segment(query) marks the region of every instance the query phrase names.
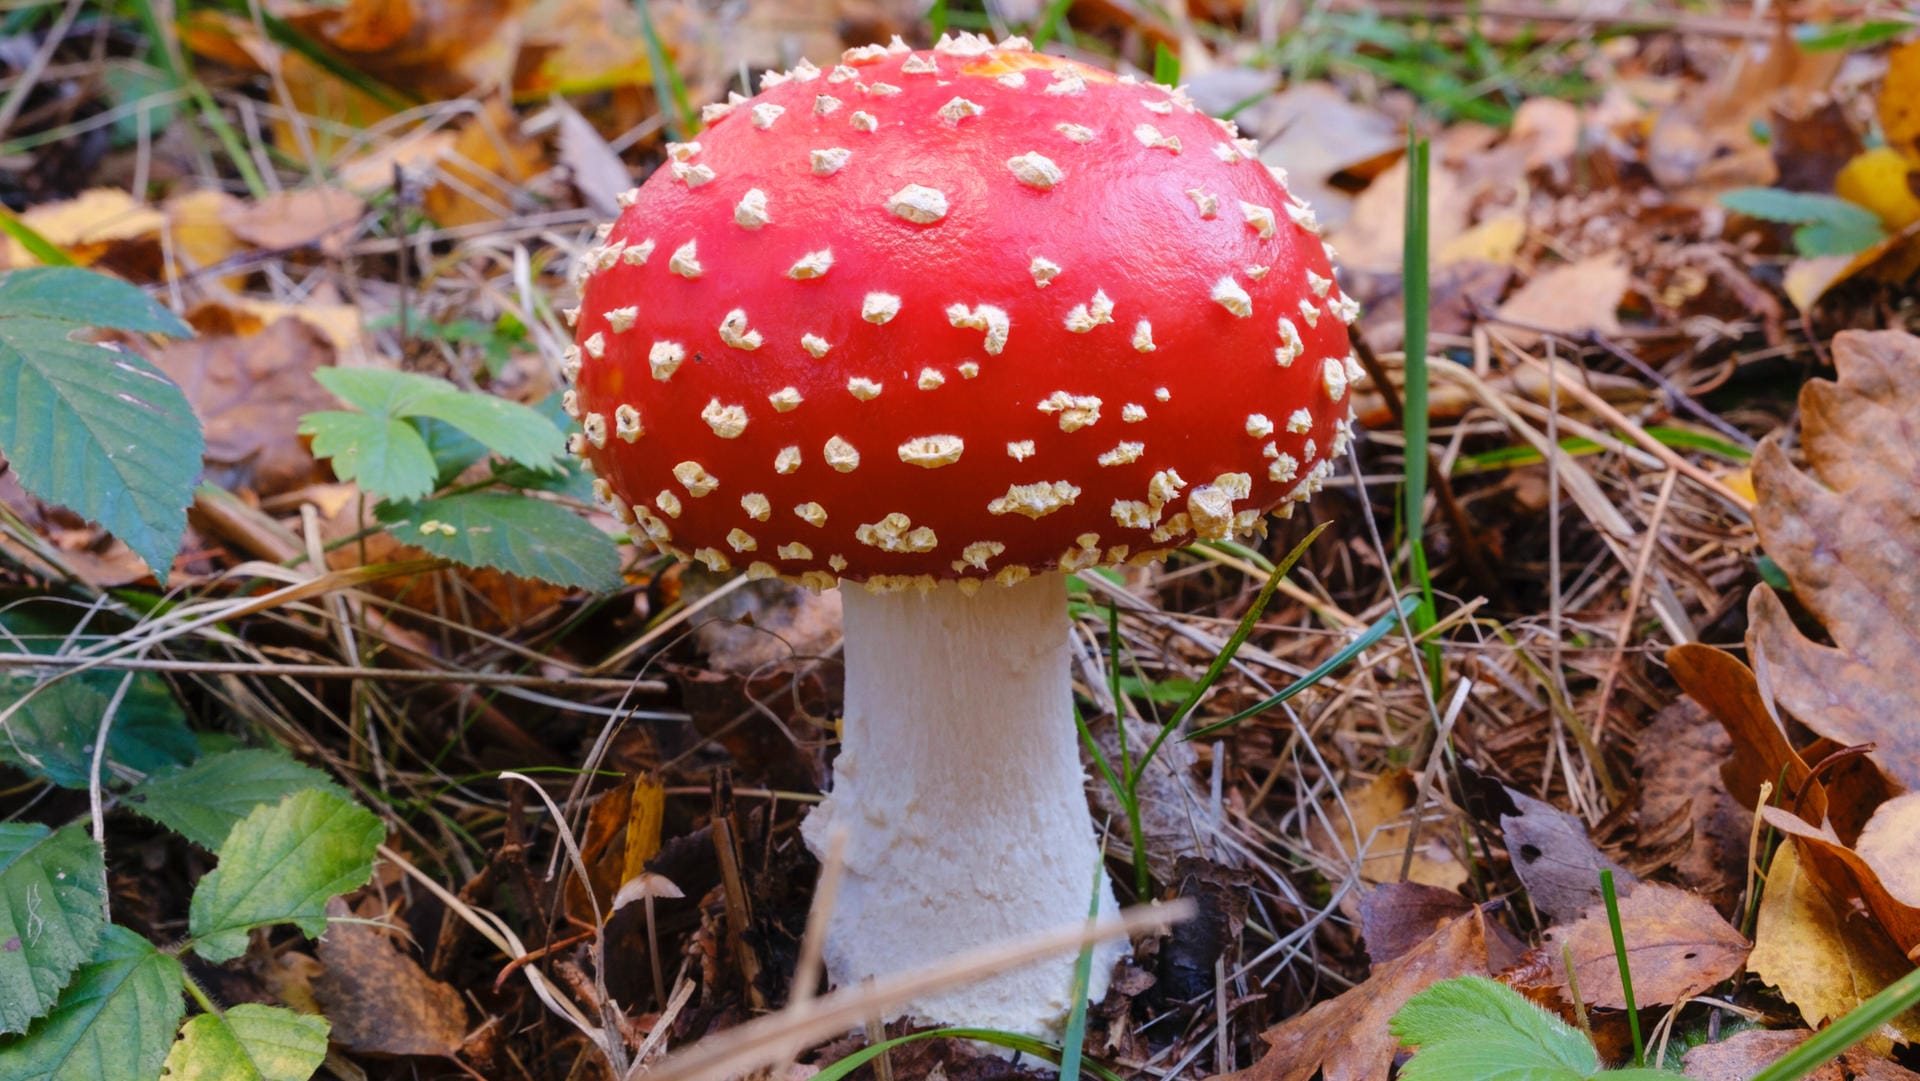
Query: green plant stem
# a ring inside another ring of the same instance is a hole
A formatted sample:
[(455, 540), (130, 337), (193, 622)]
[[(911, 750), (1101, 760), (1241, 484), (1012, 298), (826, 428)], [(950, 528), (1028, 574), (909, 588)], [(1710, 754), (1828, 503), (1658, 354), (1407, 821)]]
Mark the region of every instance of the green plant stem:
[[(183, 966), (181, 976), (186, 992), (205, 1013), (219, 1017), (223, 1013), (212, 1001), (209, 995)], [(191, 948), (191, 943), (182, 944), (181, 952)]]
[[(1408, 172), (1403, 246), (1404, 352), (1403, 428), (1405, 443), (1403, 470), (1403, 524), (1410, 552), (1411, 571), (1423, 600), (1409, 622), (1416, 633), (1424, 632), (1437, 621), (1437, 608), (1423, 540), (1424, 510), (1430, 465), (1430, 376), (1427, 365), (1430, 291), (1429, 268), (1429, 205), (1430, 145), (1410, 128), (1407, 151)], [(1441, 686), (1442, 668), (1438, 642), (1424, 644), (1429, 678), (1437, 695)]]
[(1601, 871), (1600, 881), (1617, 960), (1634, 1053), (1633, 1065), (1637, 1068), (1645, 1066), (1644, 1045), (1631, 979), (1630, 968), (1612, 870)]

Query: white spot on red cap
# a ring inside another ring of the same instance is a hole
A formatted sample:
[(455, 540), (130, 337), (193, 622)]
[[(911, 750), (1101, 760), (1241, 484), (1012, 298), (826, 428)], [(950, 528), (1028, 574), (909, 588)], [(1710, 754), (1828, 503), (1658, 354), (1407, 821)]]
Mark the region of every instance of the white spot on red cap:
[(699, 187), (715, 179), (716, 175), (714, 170), (703, 164), (692, 164), (676, 161), (669, 163), (669, 171), (673, 179), (684, 184), (690, 189)]
[(838, 147), (811, 150), (809, 154), (811, 172), (817, 176), (829, 176), (839, 171), (851, 157), (852, 151)]
[(725, 439), (735, 439), (744, 432), (747, 426), (748, 418), (744, 407), (737, 405), (724, 405), (715, 397), (702, 410), (701, 417), (718, 437)]
[(823, 449), (823, 456), (831, 468), (838, 472), (847, 473), (857, 469), (860, 463), (860, 455), (858, 450), (840, 436), (836, 435), (829, 438)]
[(823, 527), (828, 519), (827, 510), (819, 503), (810, 501), (794, 506), (794, 514), (816, 528)]
[(1271, 420), (1262, 413), (1252, 413), (1247, 418), (1245, 428), (1248, 435), (1257, 439), (1264, 438), (1273, 432), (1274, 426)]
[(637, 441), (643, 433), (640, 415), (634, 405), (622, 403), (615, 411), (615, 433), (618, 438), (629, 443)]
[(983, 106), (963, 97), (956, 96), (948, 101), (937, 111), (937, 115), (949, 125), (958, 125), (961, 121), (981, 115), (984, 111)]
[(1084, 93), (1086, 88), (1085, 80), (1078, 72), (1068, 68), (1054, 70), (1052, 81), (1044, 89), (1044, 93), (1054, 96), (1076, 96)]
[(851, 114), (849, 118), (850, 125), (854, 130), (864, 132), (872, 132), (878, 129), (878, 121), (874, 115), (863, 110), (859, 110)]
[(777, 546), (776, 551), (777, 556), (782, 560), (795, 561), (811, 560), (813, 556), (811, 549), (802, 542), (789, 542)]
[(944, 384), (946, 380), (945, 376), (937, 369), (930, 367), (923, 367), (918, 375), (917, 382), (918, 389), (925, 391), (936, 389)]
[(754, 520), (763, 522), (768, 520), (771, 510), (770, 500), (763, 493), (749, 492), (741, 496), (740, 501), (741, 508)]
[(1299, 309), (1303, 318), (1309, 327), (1315, 326), (1321, 312), (1311, 299), (1303, 297), (1299, 303)]
[(605, 351), (605, 336), (599, 332), (595, 332), (581, 342), (582, 349), (590, 356), (596, 359), (603, 358)]
[(794, 472), (799, 468), (802, 458), (801, 451), (798, 446), (791, 445), (782, 448), (776, 455), (774, 464), (775, 472), (780, 475), (788, 475)]
[(961, 550), (961, 559), (953, 564), (955, 571), (962, 571), (968, 567), (984, 571), (988, 568), (988, 561), (1000, 555), (1007, 549), (1003, 542), (982, 540), (969, 543)]
[(676, 464), (671, 472), (693, 498), (703, 498), (718, 487), (719, 481), (697, 461), (687, 460)]
[(898, 314), (901, 304), (900, 296), (881, 292), (872, 292), (864, 295), (861, 314), (863, 319), (871, 323), (882, 325), (890, 321)]
[(1268, 472), (1269, 480), (1277, 482), (1287, 482), (1293, 480), (1298, 474), (1298, 461), (1291, 455), (1284, 452), (1279, 452), (1269, 467)]
[(624, 264), (634, 266), (645, 265), (655, 249), (656, 245), (654, 239), (648, 238), (635, 245), (630, 245), (622, 251), (621, 259)]
[(747, 191), (736, 205), (734, 215), (736, 223), (749, 230), (757, 230), (771, 221), (768, 211), (766, 194), (762, 189), (754, 188)]
[(1314, 295), (1322, 298), (1326, 297), (1330, 288), (1333, 283), (1331, 279), (1323, 277), (1310, 269), (1306, 273), (1306, 279)]
[(898, 456), (903, 463), (930, 469), (942, 467), (959, 461), (964, 450), (964, 442), (960, 436), (941, 434), (918, 437), (901, 444), (897, 449)]
[(1173, 106), (1170, 101), (1149, 99), (1141, 101), (1141, 105), (1149, 111), (1163, 116), (1172, 114)]
[(1030, 439), (1007, 443), (1007, 454), (1016, 461), (1023, 461), (1031, 457), (1036, 453), (1035, 442)]
[(1136, 351), (1147, 353), (1155, 351), (1157, 347), (1152, 339), (1152, 328), (1150, 322), (1144, 318), (1136, 323), (1132, 337), (1132, 344)]
[(1254, 230), (1261, 239), (1270, 239), (1275, 233), (1275, 218), (1271, 208), (1247, 202), (1242, 200), (1239, 204), (1247, 225)]
[(797, 280), (808, 280), (822, 277), (832, 266), (834, 261), (831, 249), (825, 248), (806, 253), (790, 267), (786, 273), (787, 278)]
[(1125, 403), (1122, 408), (1121, 416), (1123, 423), (1137, 423), (1147, 419), (1147, 413), (1144, 406), (1134, 403)]
[(989, 513), (996, 515), (1019, 514), (1036, 520), (1071, 505), (1081, 492), (1080, 488), (1065, 480), (1010, 485), (1005, 495), (992, 500), (988, 506)]
[(1085, 333), (1098, 326), (1111, 323), (1114, 305), (1111, 299), (1101, 290), (1097, 290), (1089, 303), (1075, 306), (1066, 316), (1064, 324), (1070, 332)]
[(1076, 123), (1062, 122), (1054, 126), (1057, 132), (1072, 142), (1083, 145), (1092, 142), (1096, 137), (1097, 133), (1093, 128)]
[(638, 314), (638, 306), (629, 306), (620, 308), (609, 309), (604, 315), (610, 329), (616, 334), (626, 332), (633, 326)]
[(733, 348), (750, 351), (758, 349), (763, 342), (763, 337), (759, 332), (749, 328), (746, 315), (743, 309), (735, 308), (728, 312), (718, 328), (718, 333), (723, 343)]
[(888, 197), (885, 203), (886, 209), (896, 217), (918, 224), (930, 224), (940, 221), (947, 215), (949, 207), (946, 197), (940, 190), (917, 184), (910, 184)]
[(994, 79), (1000, 85), (1014, 89), (1024, 88), (1026, 81), (1024, 71), (1012, 71), (1003, 73)]
[(1100, 466), (1109, 467), (1136, 462), (1144, 452), (1144, 443), (1135, 441), (1119, 443), (1111, 450), (1100, 455), (1097, 460)]
[(811, 333), (807, 333), (802, 335), (801, 344), (802, 348), (812, 356), (817, 359), (824, 357), (831, 348), (831, 344), (819, 336)]
[(1036, 406), (1042, 414), (1057, 415), (1060, 430), (1069, 433), (1094, 424), (1099, 420), (1102, 401), (1099, 397), (1088, 395), (1075, 396), (1063, 391), (1055, 391)]
[(777, 119), (786, 111), (784, 107), (774, 103), (760, 103), (752, 106), (750, 112), (753, 125), (762, 130), (770, 129)]
[(1007, 166), (1017, 181), (1026, 186), (1045, 191), (1053, 188), (1063, 179), (1064, 174), (1054, 162), (1037, 152), (1029, 152), (1008, 159)]
[(1037, 287), (1044, 288), (1062, 271), (1062, 266), (1041, 256), (1034, 256), (1031, 261), (1029, 271)]
[(817, 116), (829, 116), (843, 105), (841, 99), (825, 94), (820, 94), (815, 97), (813, 113)]
[(1276, 363), (1283, 368), (1289, 367), (1302, 353), (1304, 346), (1296, 326), (1289, 318), (1283, 316), (1278, 319), (1278, 329), (1282, 344), (1276, 350), (1275, 355)]
[(952, 304), (944, 311), (953, 327), (986, 331), (984, 350), (991, 355), (1000, 355), (1006, 344), (1010, 329), (1009, 317), (1003, 309), (990, 305), (979, 305), (970, 310), (963, 304)]
[(1197, 187), (1186, 190), (1185, 194), (1194, 202), (1199, 215), (1203, 219), (1212, 219), (1217, 216), (1218, 206), (1218, 197)]
[(921, 55), (913, 55), (903, 62), (900, 71), (904, 74), (937, 74), (939, 70), (937, 63), (932, 57)]
[(790, 412), (803, 402), (803, 397), (798, 389), (793, 386), (786, 386), (775, 392), (769, 394), (769, 401), (776, 412)]
[(1249, 294), (1230, 275), (1221, 278), (1214, 286), (1211, 293), (1211, 299), (1236, 316), (1244, 318), (1252, 315), (1252, 306)]
[(1311, 430), (1313, 421), (1311, 412), (1303, 407), (1295, 410), (1290, 414), (1287, 425), (1287, 429), (1290, 433), (1299, 434), (1305, 433)]
[(697, 241), (689, 240), (676, 249), (669, 261), (669, 271), (690, 280), (699, 278), (704, 271), (697, 257)]
[(1323, 381), (1330, 398), (1337, 401), (1346, 395), (1348, 385), (1348, 379), (1344, 358), (1330, 357), (1323, 362)]
[(850, 377), (847, 382), (847, 389), (853, 396), (862, 401), (871, 400), (879, 395), (883, 389), (881, 383), (865, 377)]
[(937, 538), (933, 530), (924, 526), (914, 527), (908, 515), (896, 511), (885, 515), (878, 523), (863, 523), (855, 529), (855, 539), (861, 543), (888, 552), (920, 553), (930, 551), (937, 546)]
[(664, 489), (655, 496), (655, 506), (670, 518), (678, 518), (682, 512), (682, 504), (677, 495), (669, 490)]
[(889, 97), (902, 93), (900, 88), (888, 83), (877, 81), (869, 85), (864, 85), (860, 87), (863, 92), (876, 97)]
[(1126, 528), (1141, 529), (1151, 529), (1158, 521), (1158, 514), (1148, 503), (1136, 500), (1123, 500), (1117, 499), (1111, 504), (1110, 515), (1118, 524)]
[(1150, 149), (1166, 149), (1175, 154), (1181, 151), (1181, 142), (1178, 136), (1165, 136), (1151, 123), (1141, 123), (1134, 128), (1135, 138), (1144, 146)]
[(685, 359), (686, 354), (683, 346), (677, 342), (665, 341), (657, 341), (651, 346), (649, 354), (649, 365), (654, 379), (664, 382), (669, 380)]

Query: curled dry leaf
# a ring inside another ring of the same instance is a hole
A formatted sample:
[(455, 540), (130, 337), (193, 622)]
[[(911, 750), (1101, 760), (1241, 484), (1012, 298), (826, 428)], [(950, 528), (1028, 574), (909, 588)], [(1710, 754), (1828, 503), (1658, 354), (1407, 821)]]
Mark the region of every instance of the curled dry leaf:
[(1868, 822), (1855, 844), (1855, 851), (1874, 871), (1885, 890), (1894, 900), (1909, 908), (1920, 909), (1920, 792), (1910, 792), (1883, 803)]
[[(1906, 905), (1892, 895), (1864, 856), (1844, 844), (1828, 824), (1816, 827), (1776, 807), (1764, 807), (1760, 814), (1769, 825), (1802, 841), (1801, 855), (1811, 876), (1830, 897), (1843, 899), (1851, 911), (1861, 905), (1904, 953), (1920, 950), (1920, 910)], [(1908, 837), (1881, 842), (1880, 851), (1885, 853), (1902, 848), (1911, 849), (1915, 843)], [(1898, 868), (1911, 877), (1911, 868)]]
[[(1647, 882), (1619, 901), (1619, 914), (1637, 1005), (1677, 1003), (1702, 992), (1740, 972), (1751, 946), (1701, 896), (1670, 886)], [(1547, 941), (1533, 952), (1515, 986), (1526, 992), (1544, 983), (1570, 1002), (1562, 946), (1570, 952), (1581, 995), (1588, 1005), (1620, 1010), (1626, 1006), (1609, 918), (1604, 906), (1599, 904), (1571, 924), (1550, 930)]]
[[(1777, 989), (1815, 1027), (1850, 1011), (1909, 971), (1897, 948), (1871, 921), (1852, 917), (1848, 908), (1836, 905), (1818, 885), (1802, 859), (1806, 842), (1791, 838), (1778, 848), (1767, 872), (1756, 926), (1755, 945), (1748, 959), (1748, 970)], [(1881, 1028), (1868, 1045), (1883, 1052), (1893, 1043), (1920, 1040), (1920, 1011), (1909, 1011)]]
[(1217, 1081), (1309, 1081), (1319, 1075), (1324, 1081), (1373, 1081), (1387, 1077), (1399, 1043), (1387, 1023), (1412, 996), (1436, 982), (1458, 976), (1487, 974), (1486, 935), (1481, 914), (1474, 910), (1443, 925), (1417, 947), (1389, 963), (1374, 966), (1371, 977), (1336, 998), (1322, 1003), (1261, 1034), (1270, 1048), (1264, 1057), (1249, 1069), (1221, 1077)]
[(1920, 710), (1920, 692), (1911, 676), (1920, 666), (1920, 581), (1911, 570), (1920, 560), (1920, 492), (1912, 481), (1920, 472), (1920, 379), (1920, 338), (1892, 332), (1843, 332), (1832, 347), (1839, 381), (1812, 380), (1801, 392), (1802, 438), (1811, 475), (1792, 466), (1776, 437), (1763, 441), (1755, 458), (1756, 526), (1765, 549), (1793, 582), (1795, 597), (1822, 622), (1834, 645), (1817, 644), (1796, 630), (1783, 602), (1769, 586), (1757, 586), (1750, 599), (1749, 647), (1768, 658), (1777, 700), (1810, 729), (1843, 745), (1874, 743), (1873, 761), (1905, 787), (1920, 788), (1920, 727), (1909, 720)]

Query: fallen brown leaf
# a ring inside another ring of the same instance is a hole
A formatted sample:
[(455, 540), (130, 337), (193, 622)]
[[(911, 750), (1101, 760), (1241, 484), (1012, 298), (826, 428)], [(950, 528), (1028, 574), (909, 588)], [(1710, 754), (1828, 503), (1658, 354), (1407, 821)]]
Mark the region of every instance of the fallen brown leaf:
[(1855, 850), (1875, 873), (1888, 894), (1895, 900), (1908, 907), (1920, 909), (1920, 792), (1910, 792), (1881, 804), (1856, 841)]
[(522, 132), (518, 119), (500, 99), (494, 98), (461, 125), (450, 152), (438, 163), (442, 178), (422, 194), (422, 204), (428, 215), (442, 227), (479, 224), (498, 220), (513, 212), (513, 190), (545, 166), (544, 146)]
[(1545, 803), (1509, 789), (1507, 793), (1521, 813), (1499, 817), (1511, 863), (1535, 908), (1555, 924), (1574, 920), (1601, 899), (1600, 872), (1612, 870), (1617, 890), (1624, 895), (1639, 882), (1635, 876), (1597, 850), (1580, 820)]
[[(1889, 892), (1865, 857), (1842, 842), (1829, 824), (1816, 827), (1774, 806), (1761, 809), (1762, 818), (1771, 826), (1804, 842), (1801, 855), (1809, 875), (1829, 897), (1842, 902), (1849, 911), (1865, 910), (1901, 950), (1910, 956), (1920, 949), (1920, 910), (1902, 903)], [(1912, 846), (1912, 840), (1905, 840), (1902, 846)]]
[(1729, 652), (1689, 642), (1669, 649), (1665, 656), (1671, 672), (1682, 688), (1719, 720), (1731, 739), (1733, 756), (1719, 771), (1730, 793), (1744, 808), (1759, 805), (1763, 783), (1782, 787), (1781, 799), (1813, 820), (1823, 819), (1827, 808), (1822, 787), (1811, 779), (1811, 771), (1789, 742), (1783, 727), (1761, 694), (1754, 672)]
[(363, 923), (340, 920), (353, 914), (343, 899), (335, 898), (327, 904), (331, 921), (316, 950), (325, 971), (313, 980), (314, 991), (332, 1027), (330, 1039), (356, 1051), (390, 1055), (452, 1055), (462, 1047), (469, 1015), (457, 990), (428, 976), (393, 934)]
[[(1691, 1048), (1683, 1058), (1684, 1076), (1695, 1081), (1746, 1081), (1814, 1034), (1805, 1030), (1756, 1030), (1738, 1033), (1724, 1040)], [(1880, 1056), (1853, 1049), (1807, 1075), (1807, 1081), (1920, 1081), (1920, 1076)]]
[(313, 187), (269, 195), (255, 202), (231, 206), (222, 220), (233, 235), (260, 249), (286, 251), (313, 246), (329, 257), (340, 257), (366, 208), (364, 202), (352, 193), (335, 188)]
[[(1698, 994), (1740, 972), (1751, 946), (1699, 895), (1663, 884), (1644, 883), (1619, 900), (1618, 909), (1637, 1005), (1670, 1004)], [(1589, 1005), (1615, 1010), (1627, 1007), (1609, 917), (1602, 904), (1569, 925), (1549, 930), (1547, 940), (1529, 960), (1545, 969), (1563, 999), (1571, 1002), (1561, 950), (1564, 945), (1571, 955), (1581, 995)]]
[[(1329, 799), (1307, 834), (1315, 850), (1330, 859), (1345, 863), (1358, 863), (1361, 880), (1371, 883), (1398, 881), (1408, 839), (1405, 817), (1413, 806), (1415, 780), (1407, 770), (1387, 772), (1366, 785), (1343, 794), (1351, 824), (1338, 802)], [(1447, 831), (1439, 821), (1423, 822), (1406, 880), (1444, 889), (1456, 889), (1466, 882), (1467, 870), (1447, 845)]]
[(1411, 996), (1441, 980), (1466, 975), (1487, 975), (1486, 937), (1481, 914), (1477, 910), (1446, 923), (1419, 946), (1391, 962), (1375, 966), (1369, 979), (1331, 1000), (1322, 1003), (1261, 1034), (1270, 1049), (1254, 1066), (1216, 1081), (1310, 1081), (1318, 1075), (1325, 1081), (1375, 1081), (1387, 1077), (1399, 1044), (1387, 1024)]
[(1613, 333), (1620, 329), (1617, 313), (1630, 282), (1630, 270), (1624, 255), (1617, 252), (1585, 259), (1538, 273), (1500, 306), (1497, 317), (1515, 324), (1507, 333), (1523, 347), (1536, 342), (1542, 331), (1577, 336), (1590, 332)]
[(1750, 599), (1749, 648), (1765, 655), (1772, 668), (1772, 689), (1782, 705), (1811, 729), (1844, 745), (1875, 743), (1872, 759), (1907, 788), (1920, 787), (1920, 725), (1909, 723), (1920, 704), (1912, 673), (1920, 670), (1920, 581), (1910, 572), (1920, 559), (1920, 506), (1911, 481), (1920, 467), (1920, 434), (1910, 421), (1920, 410), (1920, 338), (1896, 332), (1849, 332), (1837, 336), (1832, 350), (1839, 380), (1812, 380), (1801, 391), (1802, 439), (1812, 476), (1792, 465), (1776, 436), (1763, 441), (1754, 459), (1755, 525), (1766, 551), (1793, 581), (1795, 599), (1822, 622), (1834, 646), (1818, 644), (1797, 631), (1780, 597), (1767, 585), (1757, 586)]
[[(1870, 921), (1851, 917), (1849, 910), (1835, 905), (1813, 880), (1801, 858), (1803, 842), (1791, 838), (1777, 849), (1766, 876), (1748, 969), (1797, 1007), (1808, 1024), (1817, 1026), (1846, 1013), (1909, 971), (1896, 946)], [(1894, 1042), (1920, 1040), (1920, 1011), (1910, 1011), (1882, 1027), (1871, 1044), (1883, 1052)]]
[[(1673, 864), (1682, 884), (1705, 895), (1722, 914), (1732, 912), (1743, 887), (1753, 812), (1731, 795), (1717, 774), (1733, 753), (1732, 739), (1695, 701), (1683, 699), (1661, 711), (1639, 736), (1635, 764), (1641, 779), (1641, 795), (1634, 816), (1641, 829), (1641, 846), (1659, 843), (1676, 834), (1685, 847)], [(1675, 831), (1659, 837), (1654, 833), (1663, 828)]]
[(180, 385), (205, 426), (208, 481), (228, 490), (246, 488), (264, 496), (282, 493), (323, 477), (297, 431), (301, 414), (335, 407), (333, 397), (313, 379), (312, 372), (333, 361), (333, 348), (321, 334), (300, 320), (283, 317), (262, 328), (221, 333), (208, 323), (227, 320), (223, 312), (197, 311), (196, 326), (204, 330), (200, 337), (170, 342), (153, 354), (153, 363)]
[(1457, 892), (1411, 882), (1388, 882), (1376, 886), (1366, 892), (1360, 903), (1362, 935), (1370, 962), (1377, 966), (1399, 958), (1424, 942), (1440, 927), (1472, 910), (1474, 904)]

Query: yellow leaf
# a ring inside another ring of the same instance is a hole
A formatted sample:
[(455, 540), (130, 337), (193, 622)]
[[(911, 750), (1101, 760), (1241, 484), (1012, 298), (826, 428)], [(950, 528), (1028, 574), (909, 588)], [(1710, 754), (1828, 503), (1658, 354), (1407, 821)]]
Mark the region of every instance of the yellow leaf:
[[(201, 188), (170, 197), (162, 207), (172, 229), (169, 276), (175, 278), (186, 277), (219, 264), (239, 251), (242, 244), (225, 225), (224, 216), (239, 208), (240, 201), (214, 188)], [(221, 281), (227, 289), (239, 289), (244, 277), (240, 272), (222, 276)]]
[[(1748, 959), (1748, 969), (1797, 1007), (1809, 1025), (1816, 1026), (1848, 1012), (1908, 971), (1896, 947), (1864, 919), (1848, 919), (1802, 871), (1797, 839), (1781, 844), (1769, 869), (1759, 911), (1754, 948)], [(1920, 1040), (1920, 1016), (1911, 1010), (1881, 1028), (1868, 1042), (1884, 1054), (1894, 1042)]]
[(1889, 54), (1889, 67), (1883, 86), (1879, 104), (1880, 118), (1888, 144), (1915, 162), (1920, 162), (1920, 40), (1893, 49)]
[(1741, 467), (1722, 474), (1720, 479), (1729, 489), (1742, 496), (1750, 503), (1755, 502), (1757, 498), (1753, 485), (1751, 468)]
[[(159, 231), (165, 222), (164, 216), (152, 207), (137, 201), (125, 191), (109, 188), (86, 190), (72, 199), (36, 207), (20, 215), (20, 220), (49, 242), (66, 251), (80, 264), (89, 264), (99, 257), (110, 243), (149, 236)], [(7, 238), (7, 266), (34, 265), (38, 262), (15, 240)]]
[(645, 864), (660, 851), (663, 833), (665, 788), (657, 778), (646, 774), (636, 774), (633, 783), (626, 830), (622, 883), (630, 882), (646, 870)]
[(1511, 266), (1526, 233), (1525, 220), (1519, 213), (1508, 213), (1489, 218), (1449, 241), (1435, 255), (1435, 262), (1440, 265), (1472, 260)]
[(1890, 230), (1899, 230), (1920, 219), (1920, 196), (1916, 196), (1911, 178), (1920, 175), (1920, 168), (1891, 147), (1878, 147), (1859, 153), (1844, 166), (1835, 181), (1835, 194), (1877, 214)]
[[(1307, 833), (1313, 849), (1328, 859), (1342, 863), (1358, 862), (1362, 880), (1372, 883), (1398, 881), (1408, 842), (1406, 818), (1412, 807), (1416, 786), (1412, 775), (1405, 770), (1386, 772), (1367, 785), (1345, 793), (1343, 810), (1340, 802), (1329, 800), (1324, 806), (1326, 827), (1318, 817)], [(1421, 826), (1407, 880), (1444, 889), (1458, 889), (1467, 879), (1466, 869), (1447, 844), (1447, 825), (1430, 817)], [(1353, 837), (1358, 836), (1360, 848), (1356, 849)]]

